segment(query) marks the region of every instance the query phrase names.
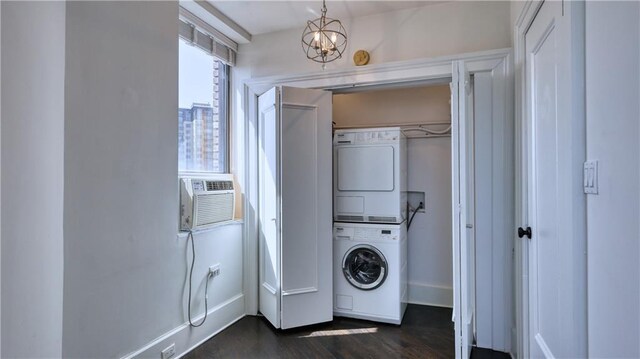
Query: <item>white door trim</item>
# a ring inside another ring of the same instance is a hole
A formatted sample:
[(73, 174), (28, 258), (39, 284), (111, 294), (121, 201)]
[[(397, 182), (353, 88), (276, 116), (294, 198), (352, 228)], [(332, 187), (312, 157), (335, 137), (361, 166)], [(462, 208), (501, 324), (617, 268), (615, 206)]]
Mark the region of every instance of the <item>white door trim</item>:
[(491, 70), (511, 56), (511, 49), (508, 48), (443, 57), (393, 62), (346, 69), (327, 70), (313, 73), (262, 77), (248, 80), (244, 83), (251, 93), (260, 94), (272, 87), (278, 85), (283, 85), (303, 88), (334, 89), (379, 85), (385, 85), (417, 81), (439, 80), (451, 78), (452, 62), (462, 60), (468, 63), (469, 72), (486, 71)]
[[(244, 207), (247, 212), (251, 212), (256, 196), (255, 176), (252, 175), (257, 168), (257, 162), (255, 158), (255, 145), (256, 135), (252, 130), (252, 126), (255, 122), (256, 107), (253, 99), (273, 86), (279, 85), (332, 90), (342, 88), (444, 80), (449, 80), (452, 76), (452, 64), (463, 59), (470, 73), (490, 71), (497, 75), (494, 79), (503, 97), (494, 101), (493, 107), (500, 109), (495, 112), (503, 115), (501, 121), (511, 124), (512, 112), (512, 97), (510, 90), (512, 86), (512, 60), (511, 49), (494, 50), (428, 59), (404, 61), (344, 69), (322, 71), (304, 74), (273, 76), (251, 79), (244, 82), (243, 97), (240, 101), (244, 111), (246, 151), (244, 188), (250, 190), (244, 199)], [(244, 254), (245, 263), (255, 263), (258, 257), (256, 219), (253, 213), (248, 213), (245, 222)], [(245, 266), (244, 284), (247, 314), (255, 314), (257, 310), (257, 276), (252, 266)], [(509, 161), (508, 156), (502, 159), (506, 170), (504, 174), (505, 179), (512, 178), (513, 163)], [(513, 300), (511, 291), (506, 291), (504, 301), (510, 304)], [(511, 270), (511, 259), (505, 258), (505, 271)], [(513, 228), (505, 228), (505, 233), (513, 232)], [(511, 243), (507, 243), (509, 248), (504, 250), (511, 251)], [(508, 323), (512, 322), (507, 316)]]

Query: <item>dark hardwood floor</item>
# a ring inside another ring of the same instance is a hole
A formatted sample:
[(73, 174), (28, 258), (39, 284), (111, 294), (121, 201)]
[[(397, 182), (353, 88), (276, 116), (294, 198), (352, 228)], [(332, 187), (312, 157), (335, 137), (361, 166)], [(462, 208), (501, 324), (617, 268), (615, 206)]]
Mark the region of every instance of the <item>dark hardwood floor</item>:
[(490, 349), (478, 348), (474, 347), (471, 354), (471, 359), (511, 359), (510, 355), (506, 353), (492, 350)]
[(242, 319), (186, 355), (184, 358), (454, 358), (454, 341), (453, 324), (451, 320), (451, 309), (425, 306), (409, 305), (401, 326), (384, 324), (360, 320), (335, 317), (333, 322), (289, 330), (274, 330), (265, 318), (248, 316)]
[[(409, 305), (401, 326), (373, 322), (346, 318), (335, 317), (332, 322), (290, 330), (275, 330), (264, 317), (247, 316), (184, 356), (185, 359), (206, 358), (454, 358), (454, 329), (451, 320), (451, 309), (416, 305)], [(511, 359), (508, 354), (485, 349), (473, 348), (471, 359)]]
[(502, 352), (498, 352), (494, 350), (481, 348), (474, 348), (471, 351), (471, 359), (511, 359), (511, 355)]

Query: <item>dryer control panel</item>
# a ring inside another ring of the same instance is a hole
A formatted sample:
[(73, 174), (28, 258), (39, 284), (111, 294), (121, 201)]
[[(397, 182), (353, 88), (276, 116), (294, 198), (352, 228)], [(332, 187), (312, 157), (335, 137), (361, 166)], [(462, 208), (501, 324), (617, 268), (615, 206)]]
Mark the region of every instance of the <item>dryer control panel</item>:
[(390, 129), (376, 128), (378, 129), (356, 130), (358, 131), (350, 130), (339, 130), (335, 132), (334, 141), (334, 145), (366, 144), (370, 144), (393, 143), (398, 141), (401, 135), (401, 132), (399, 128), (388, 128)]
[(355, 228), (354, 239), (358, 241), (384, 240), (399, 240), (399, 230), (385, 229), (361, 228)]

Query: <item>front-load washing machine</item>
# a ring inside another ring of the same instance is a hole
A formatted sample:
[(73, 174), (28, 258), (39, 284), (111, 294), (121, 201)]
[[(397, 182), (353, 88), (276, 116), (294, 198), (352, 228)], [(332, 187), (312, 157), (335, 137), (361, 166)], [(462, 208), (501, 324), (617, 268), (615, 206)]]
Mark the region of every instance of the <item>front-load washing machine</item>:
[(405, 223), (396, 224), (334, 223), (333, 233), (334, 243), (334, 315), (397, 324), (401, 323), (407, 304), (407, 232)]

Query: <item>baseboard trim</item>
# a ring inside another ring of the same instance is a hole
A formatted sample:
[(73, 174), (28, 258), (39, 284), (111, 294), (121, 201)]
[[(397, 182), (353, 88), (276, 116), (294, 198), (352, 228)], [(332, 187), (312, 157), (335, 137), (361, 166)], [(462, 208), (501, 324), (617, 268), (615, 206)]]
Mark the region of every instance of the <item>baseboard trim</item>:
[(517, 336), (516, 329), (517, 328), (513, 327), (511, 329), (511, 345), (509, 349), (509, 355), (510, 353), (512, 359), (514, 359), (518, 356), (516, 355), (517, 349)]
[(408, 302), (412, 304), (426, 305), (433, 306), (451, 308), (453, 307), (453, 289), (449, 287), (433, 286), (420, 283), (408, 283), (408, 290), (409, 294)]
[[(245, 316), (244, 305), (244, 298), (243, 294), (239, 294), (209, 310), (207, 320), (203, 326), (198, 328), (191, 328), (188, 321), (153, 340), (141, 348), (122, 357), (121, 359), (144, 358), (159, 358), (161, 351), (168, 347), (173, 343), (175, 346), (176, 354), (174, 358), (180, 358), (223, 330)], [(204, 314), (203, 314), (193, 319), (195, 323), (201, 321)]]

